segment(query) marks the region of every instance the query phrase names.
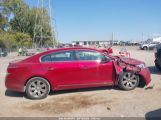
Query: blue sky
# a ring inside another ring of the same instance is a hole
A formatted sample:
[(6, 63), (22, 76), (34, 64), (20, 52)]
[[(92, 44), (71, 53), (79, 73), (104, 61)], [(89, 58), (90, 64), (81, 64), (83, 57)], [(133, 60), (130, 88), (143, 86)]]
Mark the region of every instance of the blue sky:
[[(57, 33), (57, 38), (59, 42), (64, 42), (66, 43), (77, 40), (108, 40), (112, 38), (112, 32), (114, 32), (114, 39), (123, 40), (130, 40), (137, 41), (142, 39), (142, 32), (144, 35), (144, 40), (149, 36), (161, 34), (161, 0), (52, 0), (52, 16), (56, 19)], [(31, 7), (37, 5), (37, 0), (25, 0)], [(44, 0), (47, 5), (48, 0)]]

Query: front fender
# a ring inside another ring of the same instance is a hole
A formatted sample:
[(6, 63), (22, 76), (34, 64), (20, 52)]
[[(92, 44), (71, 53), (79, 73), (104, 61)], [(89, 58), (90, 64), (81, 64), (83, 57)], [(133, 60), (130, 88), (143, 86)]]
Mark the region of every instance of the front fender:
[(116, 78), (115, 85), (117, 85), (119, 80), (119, 76), (125, 71), (128, 72), (126, 71), (132, 72), (138, 74), (140, 73), (138, 72), (142, 71), (137, 67), (129, 65), (125, 63), (119, 63), (119, 61), (114, 61), (114, 65), (117, 77), (116, 75)]

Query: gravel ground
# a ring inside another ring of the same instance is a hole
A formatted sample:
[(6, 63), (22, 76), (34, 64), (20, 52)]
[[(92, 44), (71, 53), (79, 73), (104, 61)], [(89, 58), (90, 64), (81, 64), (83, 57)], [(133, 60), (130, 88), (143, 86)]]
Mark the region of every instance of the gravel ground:
[[(1, 100), (0, 105), (1, 106), (0, 115), (2, 117), (61, 117), (118, 117), (136, 117), (157, 116), (161, 116), (161, 73), (154, 66), (154, 55), (153, 51), (143, 51), (138, 49), (138, 47), (126, 47), (129, 51), (131, 53), (131, 57), (144, 61), (150, 69), (151, 71), (152, 82), (151, 82), (150, 86), (154, 85), (153, 89), (138, 88), (134, 90), (130, 91), (122, 91), (117, 88), (105, 87), (92, 88), (75, 90), (71, 90), (52, 92), (46, 99), (42, 100), (31, 100), (27, 99), (23, 93), (19, 93), (8, 91), (6, 91), (4, 84), (4, 80), (8, 63), (11, 61), (23, 58), (24, 57), (18, 57), (15, 53), (9, 54), (9, 56), (5, 58), (0, 58), (0, 96)], [(113, 47), (114, 53), (117, 54), (121, 47)]]

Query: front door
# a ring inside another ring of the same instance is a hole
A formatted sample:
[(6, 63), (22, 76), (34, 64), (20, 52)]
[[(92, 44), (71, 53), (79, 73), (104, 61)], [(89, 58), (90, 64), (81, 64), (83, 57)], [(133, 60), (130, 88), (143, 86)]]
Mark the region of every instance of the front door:
[(79, 60), (80, 76), (81, 74), (80, 80), (81, 78), (81, 84), (92, 86), (108, 85), (112, 85), (113, 83), (113, 70), (114, 72), (113, 62), (109, 60), (111, 59), (109, 58), (103, 54), (100, 53), (96, 51), (86, 50), (77, 50), (75, 53), (75, 55), (78, 62)]

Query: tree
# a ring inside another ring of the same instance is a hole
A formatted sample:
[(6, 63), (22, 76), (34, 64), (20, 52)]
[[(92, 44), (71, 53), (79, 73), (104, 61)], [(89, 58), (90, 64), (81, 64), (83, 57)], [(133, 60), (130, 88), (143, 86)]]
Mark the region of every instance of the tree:
[(31, 46), (32, 42), (32, 40), (29, 34), (22, 33), (18, 33), (18, 31), (15, 35), (15, 39), (17, 43), (18, 46), (27, 46), (25, 47), (30, 46)]
[(7, 24), (7, 20), (0, 12), (0, 29), (4, 31)]
[(0, 47), (11, 49), (16, 48), (21, 46), (25, 46), (26, 47), (31, 46), (32, 42), (32, 40), (29, 34), (24, 33), (20, 33), (16, 32), (18, 33), (6, 32), (4, 32), (0, 34), (1, 38), (0, 36)]
[[(0, 17), (2, 18), (0, 22), (0, 27), (2, 30), (6, 30), (6, 32), (10, 32), (9, 31), (13, 32), (20, 37), (15, 38), (17, 39), (15, 40), (20, 40), (21, 37), (22, 41), (17, 43), (19, 44), (23, 44), (24, 43), (21, 43), (23, 40), (22, 35), (25, 39), (30, 37), (31, 39), (32, 37), (32, 42), (37, 44), (39, 46), (43, 46), (47, 44), (51, 44), (53, 43), (52, 40), (53, 39), (52, 34), (52, 29), (50, 23), (50, 16), (48, 15), (48, 11), (44, 8), (31, 8), (22, 0), (1, 0), (0, 7), (1, 13)], [(29, 40), (27, 43), (25, 41), (25, 45), (26, 44), (30, 44)], [(11, 34), (10, 38), (12, 36)]]
[[(4, 32), (0, 34), (0, 39), (1, 43), (0, 41), (2, 47), (7, 48), (9, 49), (14, 48), (17, 46), (16, 43), (15, 37), (14, 34), (8, 33), (9, 32)], [(3, 35), (2, 36), (2, 34), (3, 34)]]
[(34, 8), (26, 10), (23, 12), (17, 12), (19, 13), (14, 15), (16, 16), (10, 21), (10, 25), (11, 25), (13, 31), (18, 32), (28, 33), (33, 39), (33, 42), (37, 42), (35, 43), (43, 45), (45, 44), (53, 39), (52, 36), (52, 30), (50, 24), (50, 18), (46, 9)]

